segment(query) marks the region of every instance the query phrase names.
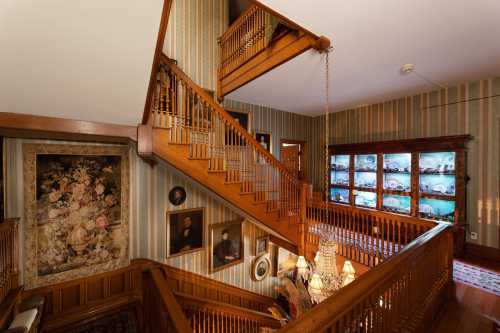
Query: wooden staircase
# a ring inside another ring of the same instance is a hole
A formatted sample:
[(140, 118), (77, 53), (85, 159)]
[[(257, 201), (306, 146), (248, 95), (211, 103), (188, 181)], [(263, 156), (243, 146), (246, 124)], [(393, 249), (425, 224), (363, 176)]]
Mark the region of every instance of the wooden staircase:
[(165, 161), (256, 220), (264, 224), (278, 233), (294, 245), (298, 245), (300, 224), (304, 219), (307, 188), (288, 172), (286, 168), (266, 150), (219, 105), (202, 88), (197, 85), (170, 59), (163, 54), (157, 78), (156, 89), (151, 102), (152, 108), (147, 125), (140, 126), (138, 134), (138, 149), (141, 156), (148, 158), (156, 157)]

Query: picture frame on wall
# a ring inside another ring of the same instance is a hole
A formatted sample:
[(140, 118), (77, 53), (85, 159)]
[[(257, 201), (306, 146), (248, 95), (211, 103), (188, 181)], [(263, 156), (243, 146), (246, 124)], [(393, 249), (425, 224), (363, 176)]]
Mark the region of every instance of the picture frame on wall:
[(184, 188), (180, 186), (175, 186), (170, 190), (169, 195), (169, 200), (172, 205), (177, 206), (181, 205), (185, 202), (186, 198), (186, 192)]
[(197, 208), (171, 211), (167, 212), (166, 222), (167, 242), (166, 251), (167, 249), (166, 257), (169, 258), (203, 250), (205, 246), (205, 237), (204, 237), (206, 228), (205, 215), (205, 207)]
[(250, 133), (251, 133), (251, 114), (250, 112), (231, 110), (227, 110), (228, 113), (244, 128)]
[(269, 236), (267, 235), (259, 237), (258, 236), (255, 240), (255, 256), (259, 256), (265, 254), (267, 254), (269, 251)]
[(29, 289), (66, 281), (124, 267), (130, 263), (128, 247), (129, 217), (129, 148), (124, 146), (39, 144), (25, 143), (23, 147), (25, 230), (24, 250), (25, 256), (24, 274), (25, 288)]
[(244, 258), (244, 250), (243, 225), (242, 221), (234, 221), (232, 222), (227, 222), (214, 224), (210, 226), (210, 273), (213, 273), (243, 262)]
[(253, 280), (257, 281), (261, 281), (265, 279), (270, 273), (272, 268), (271, 263), (267, 255), (263, 255), (254, 259), (253, 263), (252, 264), (252, 276)]
[(269, 132), (258, 130), (260, 131), (255, 131), (255, 138), (258, 143), (266, 150), (270, 153), (272, 154), (272, 134)]

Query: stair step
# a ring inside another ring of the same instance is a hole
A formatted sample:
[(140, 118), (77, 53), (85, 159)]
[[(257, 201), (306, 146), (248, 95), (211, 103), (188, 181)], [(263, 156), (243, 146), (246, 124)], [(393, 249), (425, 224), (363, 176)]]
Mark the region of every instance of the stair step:
[(255, 192), (240, 192), (240, 195), (251, 195), (255, 194)]
[(243, 182), (241, 181), (225, 181), (224, 183), (227, 185), (236, 184), (240, 184)]
[(206, 161), (210, 160), (210, 158), (194, 157), (190, 157), (187, 159), (192, 160), (208, 160)]
[(209, 173), (225, 173), (228, 171), (224, 170), (208, 170)]

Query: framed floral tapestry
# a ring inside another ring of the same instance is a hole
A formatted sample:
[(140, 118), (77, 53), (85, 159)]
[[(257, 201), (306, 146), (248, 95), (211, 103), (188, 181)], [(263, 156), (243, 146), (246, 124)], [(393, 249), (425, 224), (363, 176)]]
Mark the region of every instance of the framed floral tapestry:
[(23, 151), (25, 218), (25, 287), (28, 289), (65, 281), (129, 265), (128, 244), (129, 184), (128, 147), (112, 146), (23, 144)]

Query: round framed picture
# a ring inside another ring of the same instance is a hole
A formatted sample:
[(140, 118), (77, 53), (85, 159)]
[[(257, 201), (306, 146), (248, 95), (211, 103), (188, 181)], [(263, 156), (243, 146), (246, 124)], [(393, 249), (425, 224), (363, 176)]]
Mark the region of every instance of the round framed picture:
[(170, 192), (169, 193), (169, 200), (172, 205), (177, 206), (183, 204), (186, 199), (186, 192), (184, 188), (180, 186), (175, 186), (177, 187), (172, 188)]
[(252, 275), (253, 279), (257, 281), (261, 281), (267, 277), (270, 272), (271, 268), (271, 264), (269, 259), (268, 259), (266, 255), (265, 255), (255, 258), (252, 265)]

